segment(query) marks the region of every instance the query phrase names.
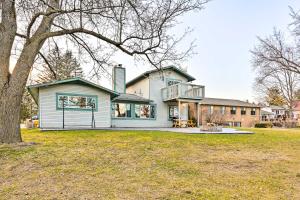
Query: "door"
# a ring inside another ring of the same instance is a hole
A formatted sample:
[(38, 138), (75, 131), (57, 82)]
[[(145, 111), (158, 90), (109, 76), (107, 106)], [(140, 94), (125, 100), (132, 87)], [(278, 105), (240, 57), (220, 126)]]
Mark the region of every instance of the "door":
[(182, 103), (180, 109), (180, 116), (181, 120), (188, 120), (188, 104), (186, 103)]

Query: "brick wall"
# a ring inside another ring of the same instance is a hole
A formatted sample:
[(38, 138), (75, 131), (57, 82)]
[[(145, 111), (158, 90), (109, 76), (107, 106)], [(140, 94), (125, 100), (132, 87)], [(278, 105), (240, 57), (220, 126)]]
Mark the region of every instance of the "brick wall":
[[(255, 123), (259, 122), (260, 118), (260, 108), (256, 108), (256, 113), (255, 115), (251, 115), (251, 109), (250, 107), (246, 107), (246, 113), (245, 115), (241, 115), (241, 111), (242, 107), (235, 106), (236, 108), (236, 114), (231, 114), (231, 112), (230, 111), (232, 106), (225, 106), (225, 113), (222, 118), (225, 122), (230, 123), (231, 121), (231, 123), (235, 122), (236, 123), (240, 123), (242, 127), (250, 127), (254, 126)], [(207, 116), (209, 112), (209, 107), (212, 105), (201, 105), (200, 108), (200, 117), (199, 115), (200, 123), (202, 124), (206, 124), (207, 122), (206, 123)], [(213, 105), (213, 113), (218, 113), (218, 115), (221, 115), (221, 108), (222, 106)]]

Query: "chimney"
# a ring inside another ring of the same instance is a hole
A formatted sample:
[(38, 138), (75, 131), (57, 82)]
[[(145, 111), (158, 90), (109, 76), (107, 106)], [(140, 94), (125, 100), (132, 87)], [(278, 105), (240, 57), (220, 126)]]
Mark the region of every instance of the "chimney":
[(112, 87), (113, 91), (120, 93), (126, 93), (126, 72), (125, 68), (122, 67), (122, 64), (120, 64), (118, 65), (113, 67), (112, 74)]

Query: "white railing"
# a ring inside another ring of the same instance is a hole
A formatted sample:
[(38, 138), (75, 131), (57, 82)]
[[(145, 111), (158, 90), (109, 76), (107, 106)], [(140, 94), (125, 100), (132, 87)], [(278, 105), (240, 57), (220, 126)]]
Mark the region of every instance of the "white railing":
[(179, 83), (177, 84), (163, 88), (162, 89), (162, 97), (163, 101), (167, 101), (169, 100), (181, 98), (186, 99), (203, 99), (205, 94), (205, 87), (203, 86), (190, 84), (188, 83)]

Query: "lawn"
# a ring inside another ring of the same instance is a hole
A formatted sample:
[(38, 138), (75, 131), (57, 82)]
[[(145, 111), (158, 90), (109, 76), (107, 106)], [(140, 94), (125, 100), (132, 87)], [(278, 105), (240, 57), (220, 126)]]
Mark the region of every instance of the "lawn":
[(249, 129), (256, 133), (251, 135), (194, 135), (164, 132), (132, 131), (76, 131), (54, 132), (41, 132), (37, 130), (23, 130), (22, 135), (25, 142), (35, 142), (35, 145), (0, 145), (0, 199), (244, 199), (300, 199), (300, 129), (286, 130), (258, 129)]

